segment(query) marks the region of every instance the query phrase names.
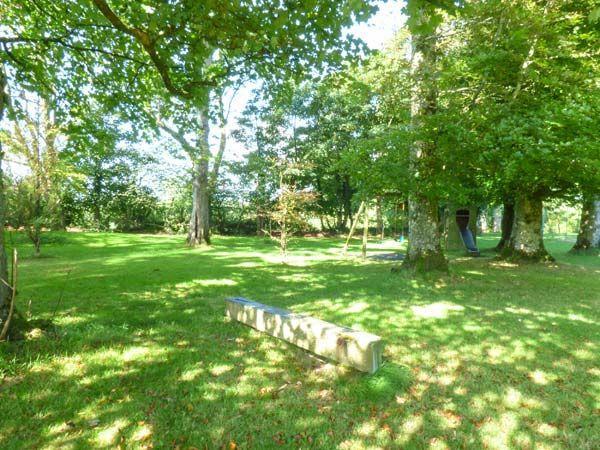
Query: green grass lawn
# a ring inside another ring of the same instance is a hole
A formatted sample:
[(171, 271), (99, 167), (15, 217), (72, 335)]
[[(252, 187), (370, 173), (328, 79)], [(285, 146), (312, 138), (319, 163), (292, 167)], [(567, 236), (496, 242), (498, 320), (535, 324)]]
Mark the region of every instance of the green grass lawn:
[[(331, 239), (297, 239), (287, 266), (279, 263), (278, 250), (269, 242), (254, 238), (216, 237), (210, 249), (186, 249), (181, 237), (115, 234), (66, 233), (47, 235), (42, 258), (32, 258), (31, 246), (20, 236), (13, 237), (22, 254), (18, 308), (25, 313), (31, 301), (31, 318), (50, 319), (56, 309), (54, 333), (32, 333), (28, 340), (0, 345), (0, 448), (83, 448), (227, 449), (310, 448), (323, 449), (428, 448), (552, 448), (594, 449), (600, 447), (600, 257), (566, 255), (571, 243), (562, 239), (548, 240), (548, 247), (558, 262), (552, 265), (518, 266), (496, 261), (490, 251), (475, 260), (452, 254), (451, 275), (434, 280), (390, 273), (391, 262), (357, 259), (358, 240), (349, 258), (340, 256), (342, 241)], [(224, 297), (243, 296), (377, 334), (386, 339), (385, 367), (373, 377), (319, 360), (292, 346), (224, 318)], [(391, 241), (374, 246), (372, 252), (392, 252), (400, 246)], [(479, 240), (483, 249), (494, 246), (494, 236)]]

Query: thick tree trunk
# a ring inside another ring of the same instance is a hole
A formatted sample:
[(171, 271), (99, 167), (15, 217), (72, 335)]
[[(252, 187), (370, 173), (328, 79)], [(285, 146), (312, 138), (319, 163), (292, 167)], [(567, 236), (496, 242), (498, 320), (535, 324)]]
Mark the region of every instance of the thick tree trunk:
[(512, 232), (515, 214), (514, 205), (512, 202), (505, 202), (503, 205), (503, 212), (500, 224), (501, 237), (499, 242), (495, 248), (495, 251), (502, 252), (507, 245), (510, 239)]
[(203, 162), (201, 160), (198, 164), (194, 164), (193, 171), (193, 188), (192, 209), (188, 237), (187, 241), (190, 246), (200, 245), (204, 243), (210, 246), (210, 211), (209, 204), (210, 198), (209, 191), (208, 168), (208, 161)]
[(416, 197), (411, 195), (409, 198), (408, 215), (409, 228), (408, 235), (408, 249), (406, 257), (404, 261), (404, 267), (420, 272), (437, 271), (435, 270), (448, 271), (448, 264), (442, 249), (437, 205), (428, 199), (421, 197)]
[[(4, 236), (4, 229), (6, 208), (5, 199), (3, 170), (2, 166), (4, 155), (4, 151), (2, 147), (2, 143), (0, 140), (0, 278), (8, 283), (8, 267)], [(2, 329), (9, 315), (10, 291), (6, 283), (0, 282), (0, 330)], [(4, 112), (8, 102), (8, 95), (6, 92), (7, 80), (2, 66), (0, 64), (0, 124), (4, 116)]]
[(600, 200), (595, 201), (590, 199), (583, 202), (578, 236), (575, 244), (571, 250), (571, 252), (577, 253), (582, 252), (596, 252), (600, 250)]
[(502, 251), (502, 256), (509, 259), (518, 260), (534, 261), (552, 260), (545, 248), (543, 243), (542, 228), (542, 217), (543, 207), (542, 200), (535, 198), (520, 197), (516, 199), (514, 207), (514, 219), (511, 236), (508, 243)]
[[(448, 264), (442, 249), (437, 203), (419, 191), (424, 188), (419, 183), (427, 184), (428, 180), (421, 177), (409, 197), (409, 238), (407, 254), (402, 267), (419, 272), (448, 271)], [(413, 80), (413, 88), (411, 98), (411, 117), (412, 127), (417, 130), (423, 127), (423, 123), (427, 116), (435, 114), (437, 108), (436, 65), (437, 40), (435, 30), (427, 32), (420, 30), (412, 34), (412, 55), (411, 72)], [(413, 142), (410, 158), (411, 172), (415, 174), (419, 173), (419, 167), (429, 159), (433, 158), (436, 150), (433, 140)], [(420, 26), (431, 21), (424, 6), (418, 11), (414, 13), (413, 21)]]
[(204, 244), (210, 245), (210, 191), (209, 168), (210, 151), (208, 138), (209, 138), (208, 96), (208, 94), (207, 96), (204, 109), (200, 111), (200, 128), (198, 142), (198, 158), (194, 161), (193, 170), (193, 178), (192, 182), (193, 188), (192, 210), (187, 242), (189, 246), (194, 246)]

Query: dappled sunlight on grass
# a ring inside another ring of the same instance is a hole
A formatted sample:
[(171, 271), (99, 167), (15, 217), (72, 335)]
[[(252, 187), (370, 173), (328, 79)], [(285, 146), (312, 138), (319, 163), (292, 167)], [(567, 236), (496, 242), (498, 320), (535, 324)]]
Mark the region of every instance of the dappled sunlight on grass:
[[(348, 257), (341, 254), (342, 239), (294, 239), (288, 264), (280, 264), (280, 254), (272, 242), (256, 238), (217, 237), (211, 249), (187, 249), (181, 237), (83, 233), (62, 235), (44, 249), (53, 257), (35, 261), (24, 248), (19, 302), (22, 309), (31, 300), (33, 318), (50, 319), (56, 309), (57, 334), (1, 347), (0, 415), (0, 448), (176, 447), (219, 448), (234, 442), (241, 448), (478, 448), (489, 447), (592, 448), (600, 446), (598, 413), (600, 406), (600, 297), (597, 259), (568, 256), (569, 242), (548, 243), (559, 262), (552, 266), (508, 265), (487, 257), (473, 259), (452, 256), (451, 275), (431, 280), (389, 273), (392, 262), (360, 259), (360, 240), (353, 240)], [(224, 318), (224, 297), (240, 296), (378, 334), (386, 341), (384, 370), (372, 377), (323, 361), (300, 350)], [(370, 253), (404, 251), (399, 243), (389, 241), (370, 245)], [(483, 238), (484, 253), (495, 243)]]
[(442, 319), (447, 318), (450, 313), (464, 310), (464, 307), (454, 304), (443, 302), (438, 302), (427, 305), (419, 306), (412, 306), (411, 309), (415, 317), (428, 319), (426, 318)]

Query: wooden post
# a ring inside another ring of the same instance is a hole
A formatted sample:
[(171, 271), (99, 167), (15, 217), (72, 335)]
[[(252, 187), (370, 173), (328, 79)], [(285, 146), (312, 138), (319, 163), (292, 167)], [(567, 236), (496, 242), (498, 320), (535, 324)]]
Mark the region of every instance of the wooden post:
[(360, 216), (365, 206), (365, 202), (363, 201), (360, 205), (358, 210), (352, 223), (351, 228), (348, 235), (345, 243), (343, 248), (343, 252), (344, 256), (347, 253), (349, 242), (353, 235)]

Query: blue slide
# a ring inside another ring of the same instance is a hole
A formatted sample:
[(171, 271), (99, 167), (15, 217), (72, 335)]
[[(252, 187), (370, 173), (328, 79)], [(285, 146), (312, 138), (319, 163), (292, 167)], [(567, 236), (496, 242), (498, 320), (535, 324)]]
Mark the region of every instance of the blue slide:
[(459, 230), (464, 244), (468, 252), (472, 256), (479, 256), (480, 252), (476, 246), (472, 233), (468, 227), (463, 228), (459, 226)]

